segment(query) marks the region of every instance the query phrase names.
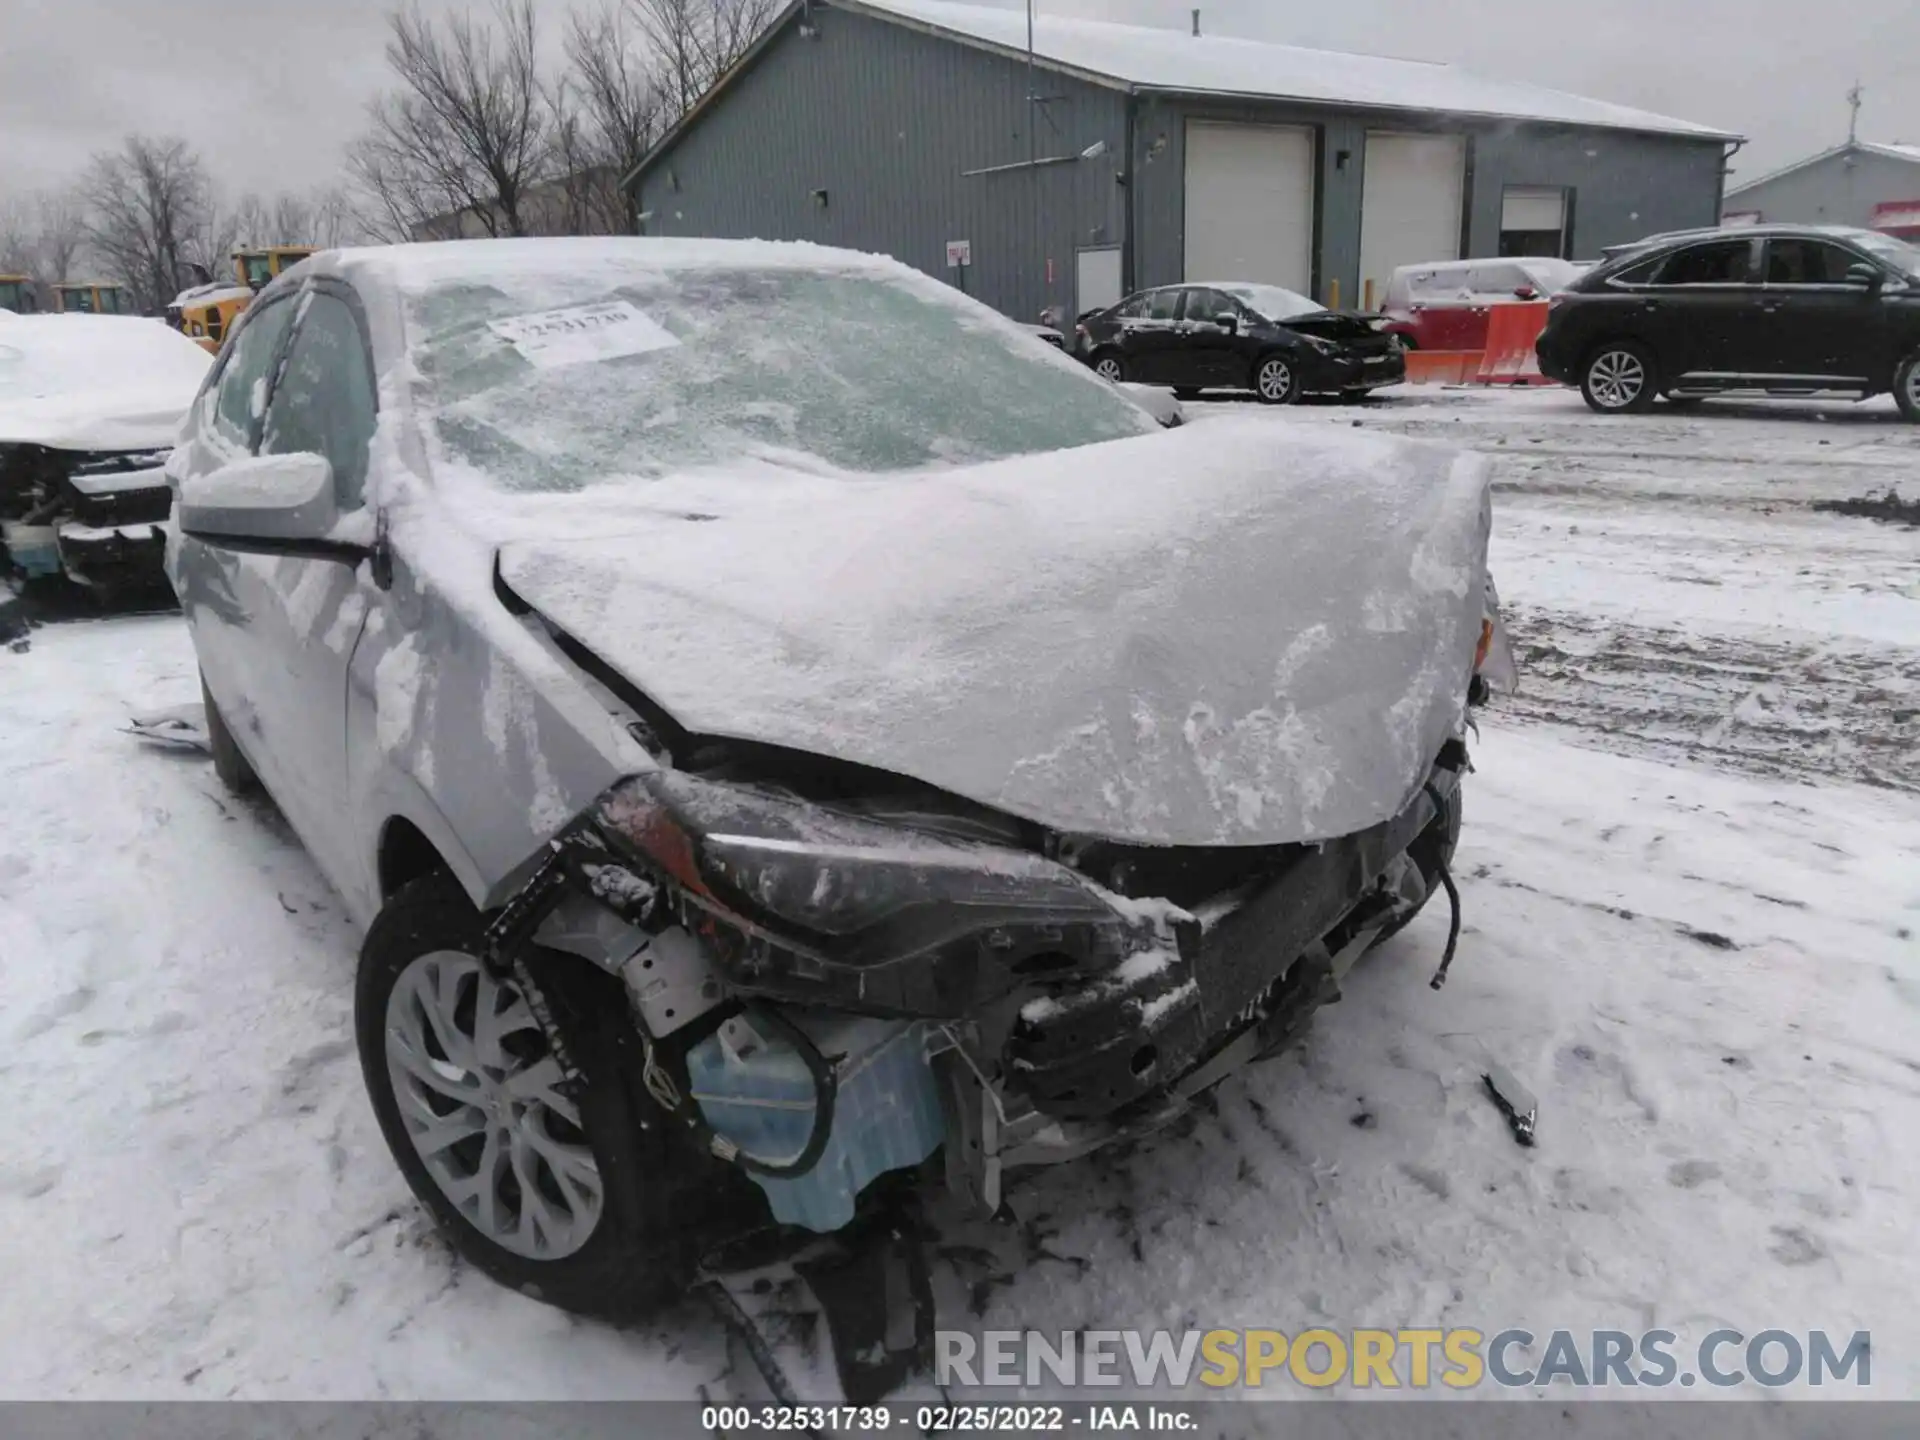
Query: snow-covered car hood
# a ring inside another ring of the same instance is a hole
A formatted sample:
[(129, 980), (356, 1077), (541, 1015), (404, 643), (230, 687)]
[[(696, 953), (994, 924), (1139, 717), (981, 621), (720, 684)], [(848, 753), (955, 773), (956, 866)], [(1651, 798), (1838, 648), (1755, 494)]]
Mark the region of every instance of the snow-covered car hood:
[(1433, 445), (1340, 435), (1319, 438), (1252, 420), (1231, 421), (981, 466), (872, 480), (761, 473), (665, 480), (642, 488), (649, 512), (554, 506), (543, 538), (509, 541), (499, 553), (503, 581), (695, 732), (781, 745), (889, 770), (1063, 831), (1141, 843), (1204, 845), (1284, 844), (1354, 832), (1398, 811), (1458, 723), (1481, 621), (1490, 506), (1482, 462)]
[(66, 450), (122, 451), (166, 448), (174, 442), (181, 421), (213, 360), (201, 347), (159, 321), (134, 317), (75, 315), (18, 316), (0, 339), (0, 443), (28, 443)]

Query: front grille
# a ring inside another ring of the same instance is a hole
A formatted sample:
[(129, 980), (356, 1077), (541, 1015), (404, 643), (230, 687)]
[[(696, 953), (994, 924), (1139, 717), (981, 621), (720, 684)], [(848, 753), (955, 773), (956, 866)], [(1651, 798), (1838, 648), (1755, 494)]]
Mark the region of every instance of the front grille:
[(131, 524), (165, 522), (169, 516), (171, 505), (171, 490), (164, 485), (92, 495), (75, 493), (72, 508), (72, 519), (83, 525), (100, 528)]

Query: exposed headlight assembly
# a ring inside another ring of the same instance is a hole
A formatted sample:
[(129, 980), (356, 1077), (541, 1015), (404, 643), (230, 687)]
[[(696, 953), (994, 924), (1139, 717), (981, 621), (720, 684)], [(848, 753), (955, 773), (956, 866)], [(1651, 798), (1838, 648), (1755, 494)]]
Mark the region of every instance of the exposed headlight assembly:
[(1148, 942), (1139, 928), (1078, 873), (1031, 852), (960, 841), (846, 814), (759, 787), (712, 781), (676, 771), (660, 771), (623, 780), (589, 812), (589, 823), (611, 849), (666, 885), (692, 913), (734, 987), (806, 1003), (837, 1003), (867, 1011), (941, 1018), (961, 1016), (1028, 977), (1098, 974)]

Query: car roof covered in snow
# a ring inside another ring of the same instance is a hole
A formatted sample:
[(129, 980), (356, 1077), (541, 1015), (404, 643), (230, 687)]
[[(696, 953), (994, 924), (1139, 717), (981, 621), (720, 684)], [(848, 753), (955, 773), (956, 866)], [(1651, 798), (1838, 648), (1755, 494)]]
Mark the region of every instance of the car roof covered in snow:
[(545, 237), (501, 240), (466, 240), (352, 248), (324, 253), (311, 262), (319, 272), (339, 271), (361, 285), (384, 285), (415, 294), (442, 283), (475, 277), (507, 279), (515, 275), (564, 272), (593, 267), (638, 268), (654, 271), (743, 268), (863, 273), (890, 278), (916, 277), (919, 273), (888, 257), (802, 242), (636, 237)]
[(0, 443), (30, 443), (72, 450), (142, 450), (170, 444), (213, 359), (201, 346), (156, 319), (122, 316), (55, 314), (15, 317), (0, 340)]
[[(1033, 22), (1033, 51), (1040, 61), (1134, 89), (1314, 101), (1367, 108), (1419, 110), (1727, 139), (1737, 137), (1718, 128), (1522, 82), (1490, 79), (1448, 64), (1317, 49), (1223, 35), (1192, 36), (1179, 31), (1041, 14)], [(936, 0), (834, 0), (838, 6), (909, 23), (999, 51), (1026, 55), (1028, 19), (1024, 11)]]

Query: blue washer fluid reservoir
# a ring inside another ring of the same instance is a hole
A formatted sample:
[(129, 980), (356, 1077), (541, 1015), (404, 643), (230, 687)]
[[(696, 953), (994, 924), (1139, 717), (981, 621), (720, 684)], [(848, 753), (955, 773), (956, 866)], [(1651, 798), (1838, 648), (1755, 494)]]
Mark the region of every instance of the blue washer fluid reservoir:
[[(943, 1142), (945, 1126), (937, 1081), (927, 1054), (928, 1028), (924, 1023), (787, 1010), (782, 1015), (808, 1036), (837, 1071), (838, 1084), (831, 1134), (817, 1164), (803, 1176), (783, 1180), (748, 1172), (766, 1195), (775, 1219), (825, 1234), (852, 1221), (859, 1193), (880, 1174), (924, 1162)], [(777, 1034), (756, 1029), (750, 1017), (739, 1014), (690, 1049), (687, 1058), (691, 1092), (708, 1124), (748, 1155), (769, 1164), (788, 1163), (798, 1157), (811, 1135), (816, 1105), (813, 1079), (799, 1052)]]

